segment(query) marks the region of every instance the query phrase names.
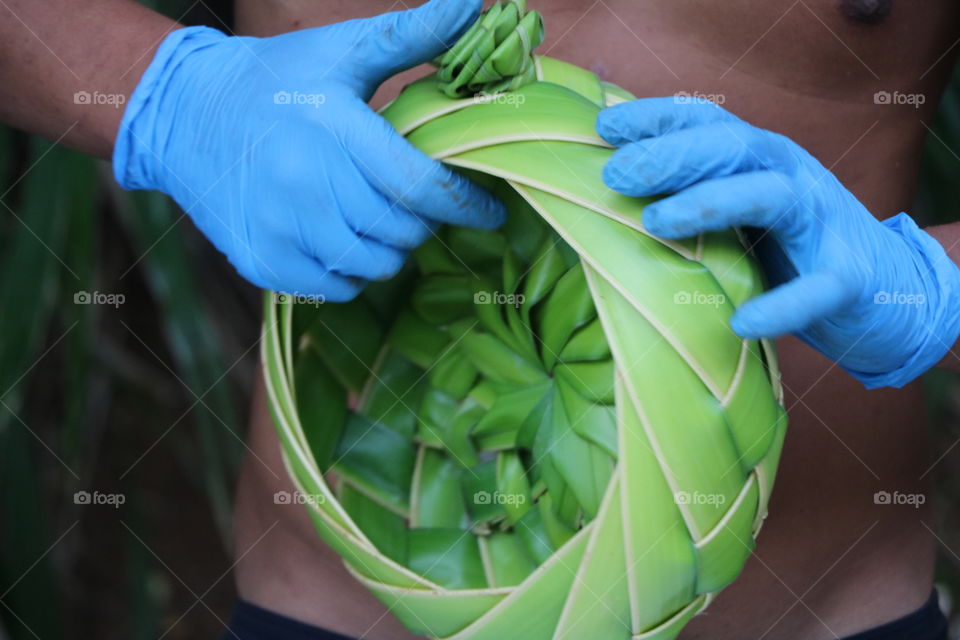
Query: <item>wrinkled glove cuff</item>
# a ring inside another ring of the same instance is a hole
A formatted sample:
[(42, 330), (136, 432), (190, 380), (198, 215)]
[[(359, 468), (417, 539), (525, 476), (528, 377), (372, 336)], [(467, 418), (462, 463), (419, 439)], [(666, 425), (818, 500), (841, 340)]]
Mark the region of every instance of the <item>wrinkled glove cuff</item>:
[(173, 79), (186, 58), (197, 50), (213, 45), (228, 37), (218, 30), (206, 27), (185, 27), (172, 32), (164, 39), (129, 100), (116, 137), (112, 159), (114, 175), (118, 184), (125, 189), (156, 189), (162, 191), (163, 153), (171, 123), (176, 117), (169, 106), (164, 109), (164, 102)]
[(882, 222), (885, 226), (901, 236), (919, 255), (918, 267), (928, 282), (926, 298), (923, 303), (931, 306), (922, 325), (914, 327), (902, 327), (904, 334), (914, 332), (918, 337), (919, 345), (910, 357), (897, 369), (883, 373), (866, 373), (844, 368), (852, 375), (863, 383), (866, 388), (892, 387), (899, 388), (912, 381), (937, 364), (953, 346), (960, 334), (960, 269), (950, 258), (939, 242), (923, 230), (905, 212)]

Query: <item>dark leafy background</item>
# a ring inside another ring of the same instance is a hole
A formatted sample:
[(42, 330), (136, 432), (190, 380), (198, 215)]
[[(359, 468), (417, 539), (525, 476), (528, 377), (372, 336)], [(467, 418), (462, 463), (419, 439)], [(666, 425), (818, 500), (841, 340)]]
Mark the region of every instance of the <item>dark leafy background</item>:
[[(240, 280), (186, 219), (168, 198), (154, 193), (125, 193), (114, 186), (107, 165), (23, 133), (0, 127), (0, 336), (0, 458), (0, 638), (84, 639), (213, 638), (220, 636), (232, 602), (230, 508), (255, 370), (260, 306), (257, 292)], [(948, 549), (960, 548), (960, 446), (960, 377), (937, 371), (926, 377), (933, 435), (930, 455), (947, 457), (936, 468), (939, 499), (938, 534), (943, 541), (938, 580), (954, 589), (960, 586), (960, 558)], [(954, 221), (960, 211), (960, 74), (948, 90), (926, 147), (915, 214), (926, 224)], [(181, 0), (158, 0), (146, 3), (185, 23), (230, 28), (230, 0), (192, 3)], [(121, 507), (76, 505), (77, 490), (124, 495)], [(80, 291), (124, 295), (120, 307), (74, 303)]]

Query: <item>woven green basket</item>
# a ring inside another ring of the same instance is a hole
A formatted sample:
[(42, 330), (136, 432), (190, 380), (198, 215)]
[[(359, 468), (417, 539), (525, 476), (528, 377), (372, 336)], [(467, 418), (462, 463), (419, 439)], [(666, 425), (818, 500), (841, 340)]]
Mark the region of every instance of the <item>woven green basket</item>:
[(542, 37), (541, 19), (518, 2), (497, 4), (440, 62), (440, 72), (410, 85), (382, 114), (419, 148), (492, 188), (510, 208), (509, 222), (498, 233), (446, 227), (416, 252), (397, 279), (371, 285), (357, 301), (342, 305), (304, 304), (280, 294), (266, 294), (263, 356), (269, 400), (287, 466), (323, 539), (343, 557), (349, 570), (412, 631), (439, 639), (674, 639), (685, 624), (740, 572), (766, 513), (786, 426), (774, 349), (770, 343), (740, 340), (727, 325), (735, 306), (762, 291), (761, 275), (735, 232), (710, 234), (682, 242), (663, 241), (646, 234), (640, 222), (645, 201), (619, 195), (603, 185), (600, 170), (613, 151), (593, 131), (599, 109), (633, 97), (578, 67), (530, 53)]

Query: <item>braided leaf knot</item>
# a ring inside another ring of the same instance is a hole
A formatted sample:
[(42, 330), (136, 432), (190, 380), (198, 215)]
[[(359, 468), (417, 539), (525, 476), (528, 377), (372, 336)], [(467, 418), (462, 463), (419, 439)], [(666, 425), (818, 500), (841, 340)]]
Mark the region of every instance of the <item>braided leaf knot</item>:
[(544, 28), (541, 14), (536, 11), (526, 12), (526, 0), (510, 0), (497, 3), (482, 14), (478, 20), (438, 62), (441, 90), (448, 96), (454, 98), (470, 97), (479, 94), (494, 94), (516, 89), (534, 81), (536, 74), (532, 55), (535, 48), (544, 40)]

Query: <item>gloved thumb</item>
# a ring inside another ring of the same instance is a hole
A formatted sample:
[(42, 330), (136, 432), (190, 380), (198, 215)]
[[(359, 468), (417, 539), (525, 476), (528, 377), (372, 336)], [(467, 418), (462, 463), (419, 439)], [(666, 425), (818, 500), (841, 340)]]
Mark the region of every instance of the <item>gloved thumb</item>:
[(415, 9), (388, 13), (363, 21), (363, 29), (359, 40), (353, 48), (351, 56), (355, 64), (354, 75), (364, 86), (356, 88), (362, 93), (371, 92), (385, 80), (399, 72), (430, 61), (451, 47), (457, 40), (478, 18), (483, 0), (432, 0)]
[[(856, 292), (843, 278), (830, 271), (821, 271), (798, 277), (748, 301), (739, 307), (731, 319), (732, 329), (741, 337), (750, 339), (773, 338), (790, 333), (799, 333), (814, 323), (840, 311), (853, 302)], [(853, 335), (848, 344), (855, 344), (858, 337)]]

